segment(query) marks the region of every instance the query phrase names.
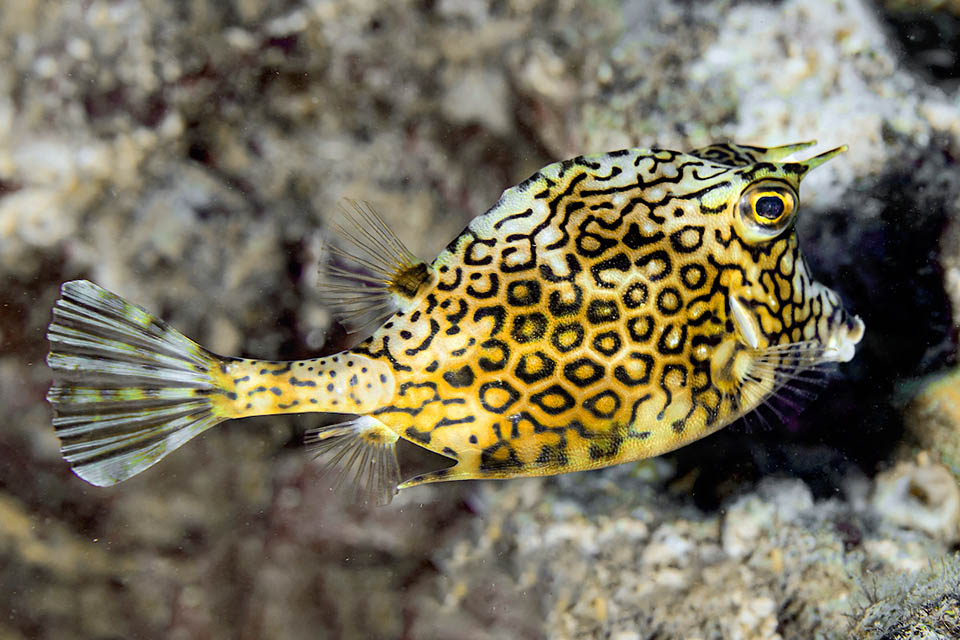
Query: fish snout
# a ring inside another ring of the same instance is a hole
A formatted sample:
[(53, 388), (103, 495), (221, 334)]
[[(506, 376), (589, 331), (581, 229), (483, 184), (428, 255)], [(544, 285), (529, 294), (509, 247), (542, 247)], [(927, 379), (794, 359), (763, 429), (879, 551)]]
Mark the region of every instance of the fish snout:
[(859, 316), (850, 316), (844, 312), (840, 321), (836, 324), (825, 345), (823, 360), (829, 362), (849, 362), (854, 357), (856, 345), (860, 342), (864, 334), (865, 326)]

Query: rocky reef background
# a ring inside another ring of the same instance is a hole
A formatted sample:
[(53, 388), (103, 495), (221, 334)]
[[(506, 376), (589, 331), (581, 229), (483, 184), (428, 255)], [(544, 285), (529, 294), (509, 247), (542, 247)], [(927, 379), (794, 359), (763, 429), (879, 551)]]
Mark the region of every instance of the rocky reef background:
[[(960, 638), (960, 374), (956, 370), (960, 297), (960, 6), (955, 0), (898, 1), (470, 0), (195, 0), (16, 0), (0, 7), (0, 415), (0, 638), (723, 638)], [(152, 310), (217, 352), (266, 358), (295, 358), (342, 349), (352, 339), (321, 304), (316, 279), (340, 198), (369, 199), (418, 255), (431, 256), (505, 189), (554, 159), (630, 146), (691, 148), (720, 140), (777, 144), (810, 139), (851, 149), (804, 181), (800, 234), (813, 271), (864, 318), (868, 330), (858, 355), (800, 416), (740, 424), (656, 461), (550, 479), (441, 485), (406, 491), (387, 509), (361, 509), (329, 490), (299, 443), (304, 430), (327, 419), (316, 415), (238, 421), (206, 433), (149, 472), (113, 489), (94, 489), (77, 480), (60, 459), (46, 404), (45, 327), (60, 281), (87, 277)]]

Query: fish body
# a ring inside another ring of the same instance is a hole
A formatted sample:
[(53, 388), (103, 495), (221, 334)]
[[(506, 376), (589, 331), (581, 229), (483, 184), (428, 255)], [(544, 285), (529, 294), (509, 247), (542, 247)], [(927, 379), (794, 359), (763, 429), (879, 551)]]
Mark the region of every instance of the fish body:
[[(214, 356), (141, 310), (89, 283), (67, 283), (50, 331), (52, 369), (65, 378), (50, 393), (65, 454), (78, 474), (97, 484), (110, 484), (144, 469), (200, 431), (231, 417), (321, 410), (362, 416), (313, 433), (314, 446), (365, 488), (366, 497), (387, 503), (397, 488), (444, 480), (538, 476), (602, 467), (658, 455), (705, 436), (748, 413), (813, 366), (852, 359), (864, 323), (845, 311), (836, 293), (811, 278), (795, 230), (800, 181), (809, 170), (843, 150), (839, 148), (803, 162), (776, 162), (810, 142), (768, 149), (726, 143), (689, 152), (635, 149), (578, 158), (550, 165), (506, 192), (486, 214), (476, 217), (430, 264), (414, 259), (370, 209), (359, 206), (345, 233), (365, 255), (345, 253), (374, 272), (340, 285), (344, 308), (357, 314), (390, 314), (373, 334), (345, 353), (298, 362), (271, 362)], [(135, 362), (160, 344), (167, 357), (184, 358), (194, 377), (185, 383), (166, 371), (106, 372), (103, 330), (85, 320), (109, 309), (100, 326), (127, 325), (112, 348), (132, 345), (123, 357)], [(400, 437), (454, 460), (454, 465), (400, 482), (393, 446)], [(189, 405), (197, 411), (171, 428), (166, 414)], [(61, 326), (80, 332), (91, 346), (72, 347)], [(79, 322), (64, 317), (73, 304), (86, 310)], [(152, 347), (136, 341), (145, 331), (155, 339)], [(101, 379), (97, 385), (83, 386), (85, 377)], [(147, 401), (160, 390), (173, 396)], [(127, 399), (113, 398), (123, 388)]]

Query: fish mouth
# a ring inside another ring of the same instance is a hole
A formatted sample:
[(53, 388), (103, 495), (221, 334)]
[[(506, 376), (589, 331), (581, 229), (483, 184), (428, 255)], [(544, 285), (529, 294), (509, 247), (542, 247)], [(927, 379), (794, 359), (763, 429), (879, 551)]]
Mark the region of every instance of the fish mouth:
[(864, 334), (865, 325), (858, 316), (847, 316), (846, 316), (831, 334), (825, 345), (822, 360), (826, 362), (849, 362), (855, 355), (856, 346), (861, 340)]

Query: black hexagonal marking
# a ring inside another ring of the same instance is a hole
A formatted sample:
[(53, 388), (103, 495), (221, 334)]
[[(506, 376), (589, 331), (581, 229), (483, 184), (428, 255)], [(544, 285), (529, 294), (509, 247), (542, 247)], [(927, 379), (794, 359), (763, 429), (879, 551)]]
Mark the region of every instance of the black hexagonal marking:
[(558, 415), (575, 407), (575, 401), (571, 394), (558, 384), (555, 384), (545, 390), (530, 397), (530, 401), (546, 413), (550, 415)]
[(682, 228), (674, 232), (670, 236), (670, 241), (674, 250), (679, 253), (692, 253), (697, 251), (702, 247), (705, 230), (705, 226), (695, 225), (687, 225)]
[(594, 258), (598, 257), (612, 247), (617, 246), (617, 240), (600, 235), (586, 230), (585, 227), (594, 217), (589, 217), (579, 226), (579, 232), (575, 238), (575, 244), (577, 253), (582, 256), (589, 258)]
[(654, 320), (650, 315), (646, 315), (632, 317), (628, 319), (627, 324), (628, 333), (631, 340), (636, 343), (644, 343), (650, 340), (653, 334), (654, 328)]
[(682, 308), (683, 300), (678, 290), (672, 287), (664, 287), (657, 295), (656, 303), (658, 311), (662, 314), (666, 316), (674, 315)]
[(535, 353), (523, 355), (514, 372), (516, 376), (528, 384), (534, 383), (544, 379), (552, 375), (556, 368), (556, 362), (550, 358), (542, 351), (538, 350)]
[[(598, 419), (608, 419), (613, 417), (620, 408), (622, 404), (621, 398), (614, 392), (610, 390), (604, 390), (583, 401), (582, 406)], [(606, 404), (611, 404), (611, 408), (605, 411), (598, 405), (606, 399), (610, 399)]]
[(572, 322), (556, 326), (551, 335), (551, 343), (556, 349), (562, 353), (568, 352), (578, 347), (583, 343), (585, 332), (581, 324), (577, 322)]
[(541, 284), (536, 280), (518, 280), (509, 283), (507, 287), (507, 302), (511, 305), (521, 307), (534, 305), (539, 303), (541, 298), (542, 293)]
[(588, 358), (578, 358), (564, 366), (563, 373), (565, 378), (577, 386), (581, 388), (588, 386), (599, 380), (604, 376), (605, 370), (602, 365)]
[(619, 307), (615, 300), (605, 299), (594, 299), (589, 302), (586, 315), (589, 322), (593, 324), (600, 324), (617, 321), (620, 317)]
[[(493, 413), (502, 414), (519, 399), (520, 395), (518, 391), (505, 381), (498, 380), (485, 383), (481, 385), (478, 391), (479, 400), (484, 409)], [(495, 390), (501, 390), (506, 393), (506, 397), (503, 401), (492, 400), (491, 398)]]
[(684, 287), (691, 290), (701, 289), (706, 283), (707, 277), (707, 273), (705, 268), (699, 264), (695, 263), (690, 263), (681, 267), (680, 272), (680, 278)]
[(622, 297), (625, 306), (629, 309), (634, 309), (638, 308), (647, 302), (648, 296), (648, 286), (643, 282), (634, 282), (627, 288)]
[(609, 357), (614, 355), (622, 348), (622, 340), (618, 332), (614, 331), (607, 331), (596, 335), (593, 339), (592, 346), (594, 350), (603, 355)]

